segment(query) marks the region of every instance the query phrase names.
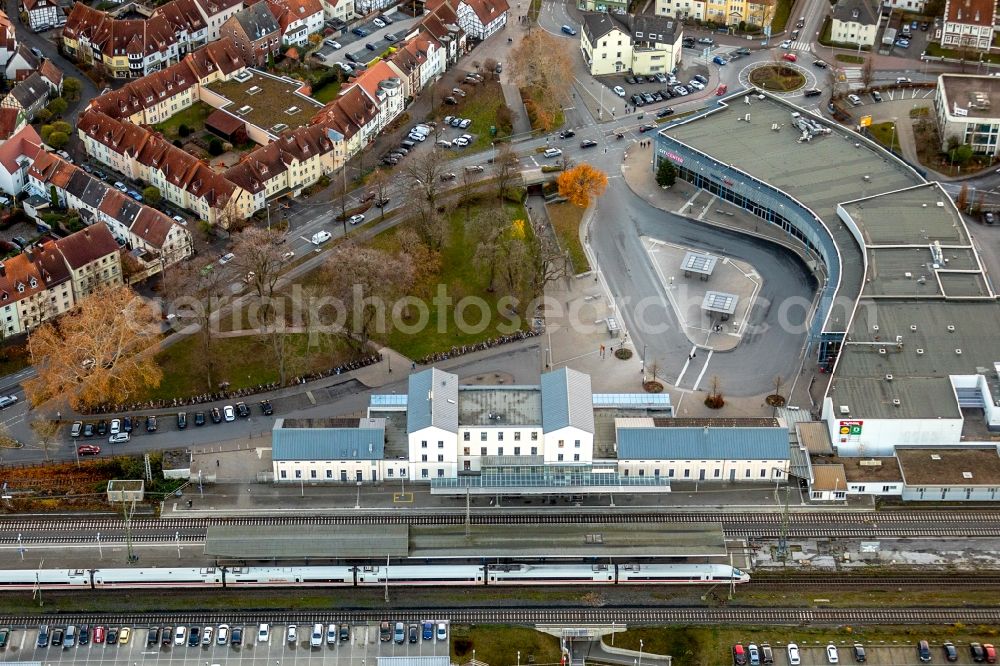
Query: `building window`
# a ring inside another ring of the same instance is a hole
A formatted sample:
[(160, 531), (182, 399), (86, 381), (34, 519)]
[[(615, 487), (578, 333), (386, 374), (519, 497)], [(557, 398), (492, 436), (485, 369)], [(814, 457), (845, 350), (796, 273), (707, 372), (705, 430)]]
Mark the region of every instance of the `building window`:
[(467, 431), (463, 433), (463, 440), (466, 441), (470, 441), (471, 437), (471, 433)]
[(760, 472), (760, 477), (762, 478), (766, 478), (766, 474), (767, 470), (766, 469), (762, 469)]
[(514, 447), (514, 454), (515, 456), (519, 456), (521, 451), (520, 447)]
[(564, 448), (565, 444), (565, 441), (561, 439), (559, 440), (558, 441), (558, 447), (560, 448)]
[(439, 454), (438, 457), (438, 462), (444, 462), (444, 458), (443, 454)]
[(421, 448), (427, 448), (427, 442), (428, 441), (425, 440), (421, 441)]
[(640, 468), (639, 471), (639, 475), (640, 477), (644, 477), (644, 469)]
[(392, 468), (388, 468), (386, 472), (386, 476), (391, 479), (394, 475), (394, 471)]
[(331, 469), (327, 469), (326, 472), (326, 478), (330, 479), (333, 478), (333, 470)]
[(421, 456), (421, 460), (422, 462), (426, 462), (428, 461), (428, 457), (427, 454), (422, 454)]
[(536, 447), (531, 447), (531, 455), (535, 456), (538, 452), (538, 448)]
[(685, 478), (689, 478), (690, 476), (690, 470), (688, 469), (684, 469), (683, 476)]
[(521, 439), (521, 432), (519, 431), (515, 431), (514, 434), (514, 441), (520, 441)]
[(280, 478), (285, 479), (287, 478), (287, 474), (286, 470), (281, 470), (280, 473)]
[(310, 473), (310, 478), (314, 478), (313, 479), (317, 478), (317, 471), (315, 470), (311, 470)]
[(299, 479), (302, 478), (302, 474), (301, 470), (295, 470), (295, 478)]
[(497, 433), (497, 437), (498, 441), (504, 441), (504, 433), (501, 431)]
[(658, 478), (660, 475), (660, 470), (659, 468), (655, 468), (654, 471), (654, 477)]
[(429, 477), (429, 473), (427, 469), (422, 469), (421, 472), (421, 477), (426, 479), (427, 478)]
[(467, 456), (471, 455), (470, 452), (470, 447), (464, 447), (463, 451), (463, 455)]
[(557, 456), (557, 460), (558, 462), (562, 462), (564, 459), (564, 458), (563, 454), (558, 454)]
[(487, 454), (487, 447), (481, 447), (480, 451), (481, 451), (480, 455), (482, 456), (486, 456)]
[(721, 470), (717, 468), (714, 471), (714, 475), (713, 473), (714, 478), (719, 478), (721, 474)]
[(438, 447), (439, 449), (443, 449), (444, 445), (444, 442), (440, 440), (438, 442)]
[(751, 471), (750, 469), (746, 469), (745, 472), (745, 478), (750, 478), (751, 476)]
[(481, 431), (480, 436), (480, 440), (483, 441), (487, 441), (487, 432), (485, 431)]
[(675, 470), (672, 468), (668, 470), (668, 476), (669, 478), (673, 478), (675, 475)]
[(533, 441), (537, 441), (538, 439), (538, 435), (537, 431), (533, 431), (531, 434), (531, 440)]
[(581, 444), (581, 441), (579, 440), (575, 440), (575, 448), (580, 448)]
[(580, 459), (580, 454), (574, 454), (574, 461), (579, 461)]

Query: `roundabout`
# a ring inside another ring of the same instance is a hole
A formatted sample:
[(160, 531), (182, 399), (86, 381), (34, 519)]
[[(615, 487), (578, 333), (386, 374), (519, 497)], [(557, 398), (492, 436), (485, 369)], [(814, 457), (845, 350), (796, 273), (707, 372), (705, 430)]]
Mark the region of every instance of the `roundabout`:
[(749, 64), (739, 72), (739, 82), (748, 89), (762, 89), (775, 96), (789, 98), (802, 96), (806, 89), (817, 87), (818, 81), (814, 73), (798, 64), (784, 61), (776, 62), (768, 61)]

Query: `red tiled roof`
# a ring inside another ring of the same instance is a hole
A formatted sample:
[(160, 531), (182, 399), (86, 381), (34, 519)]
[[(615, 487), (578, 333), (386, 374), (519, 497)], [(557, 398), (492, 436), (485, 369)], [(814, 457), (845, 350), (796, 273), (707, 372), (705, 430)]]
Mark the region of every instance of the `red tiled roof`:
[(463, 3), (469, 6), (477, 16), (482, 24), (486, 26), (510, 9), (507, 0), (459, 0)]
[(25, 156), (34, 161), (39, 154), (48, 154), (41, 148), (42, 142), (38, 134), (31, 125), (27, 125), (0, 146), (0, 162), (8, 173), (14, 173), (19, 167), (17, 161), (19, 157)]
[(946, 20), (950, 22), (983, 26), (994, 26), (994, 19), (995, 5), (994, 0), (950, 0), (947, 5), (947, 13)]
[(0, 11), (0, 48), (13, 52), (17, 46), (14, 26), (4, 12)]
[(40, 71), (41, 75), (55, 86), (58, 87), (61, 85), (63, 78), (63, 73), (50, 59), (46, 58), (42, 63)]
[(6, 140), (10, 138), (16, 129), (17, 121), (20, 111), (16, 109), (8, 107), (2, 107), (0, 110), (0, 140)]
[(55, 241), (54, 245), (64, 257), (69, 266), (75, 270), (103, 257), (117, 252), (120, 248), (107, 226), (103, 224), (96, 224), (76, 232), (65, 238)]

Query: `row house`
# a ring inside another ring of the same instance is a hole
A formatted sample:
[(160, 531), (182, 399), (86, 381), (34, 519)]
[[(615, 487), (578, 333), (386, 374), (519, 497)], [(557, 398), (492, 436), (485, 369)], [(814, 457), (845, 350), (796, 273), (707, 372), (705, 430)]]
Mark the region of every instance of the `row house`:
[(509, 11), (509, 6), (506, 0), (459, 0), (456, 12), (458, 19), (458, 24), (467, 35), (474, 40), (483, 41), (502, 29), (506, 27)]
[(222, 39), (188, 54), (178, 63), (142, 79), (130, 82), (121, 88), (101, 96), (91, 102), (90, 107), (115, 118), (126, 119), (136, 124), (154, 125), (161, 122), (199, 101), (199, 84), (206, 85), (218, 80), (230, 78), (245, 70), (245, 64), (231, 39)]
[(48, 240), (26, 249), (19, 254), (0, 262), (0, 324), (4, 337), (23, 333), (69, 310), (100, 287), (117, 285), (122, 283), (120, 247), (106, 226), (96, 225), (57, 240)]
[[(14, 196), (23, 191), (28, 181), (27, 172), (37, 155), (44, 151), (41, 138), (31, 125), (23, 125), (23, 127), (0, 145), (0, 187), (7, 195)], [(23, 118), (19, 111), (11, 109), (3, 109), (5, 116), (12, 112), (19, 115)]]
[(24, 44), (20, 44), (15, 50), (13, 54), (9, 59), (4, 61), (6, 65), (4, 72), (5, 78), (11, 81), (20, 81), (34, 73), (39, 71), (42, 63), (42, 59), (32, 53), (29, 47)]
[(969, 49), (988, 53), (991, 47), (996, 19), (996, 6), (993, 0), (947, 0), (941, 34), (940, 43), (943, 48), (956, 50)]
[(42, 77), (41, 73), (37, 72), (15, 85), (0, 103), (0, 107), (9, 108), (22, 112), (29, 120), (33, 120), (38, 111), (42, 109), (48, 101), (53, 91), (49, 83)]
[(79, 117), (78, 132), (88, 154), (111, 167), (135, 179), (147, 182), (159, 189), (163, 197), (176, 205), (194, 212), (197, 216), (211, 224), (220, 224), (227, 228), (230, 220), (244, 218), (252, 213), (249, 194), (188, 153), (142, 127), (115, 119), (94, 109), (89, 109)]
[(269, 57), (275, 57), (280, 53), (281, 30), (266, 2), (263, 0), (236, 13), (225, 22), (221, 31), (221, 36), (232, 38), (244, 61), (254, 66), (262, 66), (267, 62)]
[(161, 14), (155, 14), (146, 19), (118, 19), (106, 13), (77, 2), (72, 9), (62, 32), (64, 52), (78, 61), (86, 63), (102, 63), (114, 78), (139, 78), (177, 61), (180, 53), (178, 37), (169, 21)]
[(722, 25), (735, 26), (742, 22), (756, 26), (765, 27), (770, 25), (774, 17), (776, 2), (772, 0), (656, 0), (654, 13), (658, 16), (680, 19), (692, 19)]
[(361, 86), (353, 85), (341, 94), (337, 99), (330, 103), (313, 119), (314, 123), (322, 126), (330, 140), (336, 144), (341, 144), (343, 157), (345, 162), (365, 148), (377, 132), (375, 128), (379, 125), (379, 109), (376, 103)]
[(21, 0), (20, 11), (27, 15), (28, 25), (32, 31), (39, 32), (63, 25), (66, 19), (62, 9), (55, 0)]
[(17, 40), (14, 26), (7, 15), (0, 10), (0, 62), (4, 63), (8, 63), (14, 55), (17, 50)]
[(346, 23), (355, 17), (355, 8), (353, 0), (320, 0), (325, 19), (336, 19)]
[(335, 145), (326, 134), (322, 127), (314, 125), (300, 128), (286, 133), (275, 141), (254, 151), (224, 173), (225, 177), (250, 194), (254, 211), (264, 209), (268, 200), (284, 196), (298, 197), (304, 189), (318, 180), (321, 176), (331, 174), (337, 168)]
[(324, 12), (320, 0), (266, 0), (266, 3), (278, 24), (280, 30), (282, 44), (286, 46), (303, 46), (308, 45), (310, 35), (322, 32), (324, 27)]
[(173, 0), (155, 9), (150, 18), (154, 17), (163, 19), (171, 28), (177, 40), (179, 53), (183, 54), (204, 45), (208, 42), (208, 26), (195, 0)]
[[(93, 232), (103, 234), (102, 230), (107, 230), (115, 245), (128, 251), (145, 269), (143, 278), (193, 254), (193, 240), (189, 231), (161, 212), (134, 200), (75, 166), (50, 153), (44, 153), (39, 156), (31, 170), (31, 183), (34, 190), (48, 194), (55, 185), (57, 199), (65, 206), (78, 210)], [(75, 294), (84, 294), (103, 284), (110, 275), (98, 274), (103, 265), (86, 263), (74, 269)]]
[(380, 133), (394, 121), (403, 111), (405, 107), (405, 99), (402, 82), (393, 69), (384, 61), (380, 61), (355, 79), (353, 86), (359, 86), (363, 88), (368, 97), (375, 101), (378, 108), (378, 113), (373, 130), (376, 134)]

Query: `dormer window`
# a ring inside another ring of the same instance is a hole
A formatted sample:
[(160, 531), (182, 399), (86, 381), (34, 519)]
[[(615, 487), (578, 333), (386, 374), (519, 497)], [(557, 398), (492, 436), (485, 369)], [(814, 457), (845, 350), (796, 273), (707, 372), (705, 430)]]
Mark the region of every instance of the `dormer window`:
[(25, 290), (25, 286), (23, 283), (19, 282), (17, 284), (17, 289), (19, 293), (23, 293)]
[(33, 289), (37, 287), (37, 283), (36, 279), (32, 277), (30, 280), (30, 287)]

